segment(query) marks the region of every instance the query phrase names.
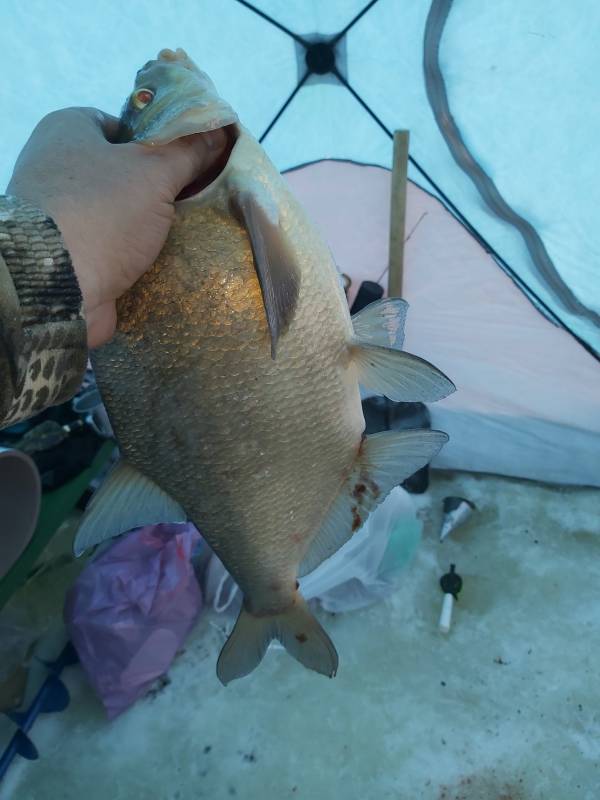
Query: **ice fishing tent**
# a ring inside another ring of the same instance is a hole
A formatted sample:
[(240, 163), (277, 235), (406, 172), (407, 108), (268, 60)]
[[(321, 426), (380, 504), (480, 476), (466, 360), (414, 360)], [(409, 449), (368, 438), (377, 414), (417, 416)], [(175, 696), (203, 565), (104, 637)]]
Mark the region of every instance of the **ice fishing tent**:
[[(410, 132), (403, 291), (410, 304), (405, 347), (443, 368), (459, 386), (455, 395), (430, 407), (433, 424), (451, 434), (437, 466), (564, 483), (600, 485), (600, 313), (599, 139), (600, 5), (592, 0), (495, 0), (251, 0), (52, 0), (3, 0), (0, 27), (0, 68), (2, 95), (0, 190), (30, 130), (45, 113), (69, 105), (93, 105), (117, 115), (138, 68), (165, 47), (183, 47), (206, 70), (288, 179), (329, 243), (341, 271), (353, 276), (352, 295), (363, 278), (386, 280), (390, 226), (398, 239), (398, 219), (389, 220), (393, 132)], [(5, 742), (21, 741), (21, 755), (41, 754), (37, 763), (16, 758), (0, 788), (0, 798), (180, 798), (364, 798), (598, 800), (600, 760), (598, 666), (598, 490), (549, 486), (455, 471), (436, 473), (426, 494), (407, 499), (408, 523), (402, 523), (386, 564), (408, 564), (390, 597), (368, 609), (328, 617), (326, 625), (341, 651), (340, 672), (333, 683), (306, 673), (285, 655), (271, 654), (251, 678), (225, 689), (217, 685), (213, 667), (223, 640), (222, 619), (205, 613), (163, 681), (119, 719), (108, 725), (81, 669), (65, 670), (71, 704), (34, 702), (42, 715), (27, 739), (16, 718), (0, 713), (0, 777)], [(19, 615), (32, 612), (42, 627), (61, 619), (65, 593), (81, 567), (71, 561), (72, 529), (57, 534), (14, 606)], [(449, 638), (439, 635), (440, 580), (452, 560), (465, 580)], [(458, 495), (474, 502), (478, 513), (443, 543), (438, 542), (444, 498)], [(34, 679), (57, 684), (56, 649), (33, 658)], [(0, 621), (0, 673), (15, 645)], [(87, 487), (93, 475), (87, 471), (76, 478)]]
[[(410, 302), (405, 349), (432, 360), (454, 379), (458, 389), (454, 395), (430, 407), (432, 426), (449, 432), (450, 440), (435, 461), (434, 466), (531, 478), (550, 482), (599, 485), (600, 477), (600, 372), (597, 361), (569, 334), (542, 315), (489, 254), (439, 200), (414, 183), (408, 183), (403, 296)], [(287, 173), (291, 185), (322, 228), (341, 268), (356, 279), (380, 280), (388, 262), (388, 235), (391, 173), (385, 169), (345, 162), (324, 161)]]
[[(497, 3), (389, 0), (323, 2), (304, 0), (227, 0), (199, 3), (192, 0), (86, 3), (65, 0), (49, 5), (11, 3), (0, 33), (3, 74), (12, 78), (4, 93), (2, 182), (30, 130), (43, 113), (67, 105), (95, 105), (117, 114), (137, 68), (164, 46), (185, 48), (209, 74), (282, 171), (293, 170), (288, 177), (329, 242), (340, 267), (356, 279), (382, 276), (387, 262), (392, 131), (410, 130), (410, 152), (404, 293), (410, 304), (406, 348), (435, 362), (457, 382), (459, 392), (432, 409), (434, 424), (450, 432), (452, 441), (440, 457), (438, 465), (570, 483), (600, 484), (600, 327), (600, 227), (597, 220), (600, 107), (597, 81), (600, 10), (591, 0), (574, 3), (505, 0)], [(65, 21), (57, 38), (47, 34), (57, 14)]]

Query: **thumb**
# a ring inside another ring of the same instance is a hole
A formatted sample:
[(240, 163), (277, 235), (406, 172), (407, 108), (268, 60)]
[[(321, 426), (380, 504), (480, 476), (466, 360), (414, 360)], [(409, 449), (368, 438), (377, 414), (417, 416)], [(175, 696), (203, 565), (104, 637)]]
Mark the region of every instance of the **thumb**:
[(166, 176), (167, 184), (172, 192), (174, 200), (184, 188), (212, 170), (224, 152), (227, 144), (227, 137), (225, 132), (221, 129), (209, 132), (187, 136), (160, 147), (163, 152), (162, 167), (167, 172)]

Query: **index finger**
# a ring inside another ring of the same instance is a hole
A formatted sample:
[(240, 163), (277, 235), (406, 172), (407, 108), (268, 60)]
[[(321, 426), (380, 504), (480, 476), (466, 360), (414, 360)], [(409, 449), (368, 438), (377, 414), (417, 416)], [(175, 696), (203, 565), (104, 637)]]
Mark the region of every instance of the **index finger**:
[(119, 119), (108, 113), (92, 107), (82, 107), (72, 110), (78, 111), (88, 118), (103, 135), (108, 142), (113, 142), (117, 137), (119, 129)]
[(70, 107), (52, 112), (42, 119), (33, 134), (44, 131), (44, 134), (68, 131), (72, 134), (78, 130), (86, 135), (98, 135), (104, 140), (110, 142), (115, 140), (119, 127), (119, 120), (111, 115), (96, 108), (88, 107)]

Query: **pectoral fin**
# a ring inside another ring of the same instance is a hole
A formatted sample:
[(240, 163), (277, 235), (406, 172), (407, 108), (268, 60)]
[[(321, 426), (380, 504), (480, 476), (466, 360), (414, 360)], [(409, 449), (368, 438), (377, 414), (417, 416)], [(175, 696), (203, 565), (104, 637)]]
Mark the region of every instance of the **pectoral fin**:
[(300, 284), (300, 272), (293, 251), (281, 226), (277, 207), (264, 186), (257, 181), (249, 181), (243, 186), (233, 187), (232, 202), (240, 214), (248, 233), (253, 253), (255, 266), (260, 283), (271, 340), (271, 356), (275, 358), (278, 339), (290, 323), (296, 310)]
[(187, 517), (181, 506), (151, 480), (122, 460), (112, 471), (95, 494), (87, 508), (76, 535), (73, 549), (76, 556), (81, 555), (86, 549), (132, 529), (150, 524), (182, 522), (187, 521)]

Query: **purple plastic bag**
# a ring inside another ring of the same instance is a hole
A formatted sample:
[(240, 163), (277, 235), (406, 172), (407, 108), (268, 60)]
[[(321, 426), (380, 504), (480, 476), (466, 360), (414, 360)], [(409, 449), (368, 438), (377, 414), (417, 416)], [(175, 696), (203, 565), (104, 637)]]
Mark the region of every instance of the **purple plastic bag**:
[(190, 559), (194, 548), (202, 539), (192, 524), (161, 524), (138, 529), (121, 538), (84, 569), (67, 595), (64, 614), (67, 627), (84, 669), (92, 685), (100, 697), (110, 720), (125, 710), (144, 694), (159, 676), (165, 674), (192, 627), (202, 607), (202, 596)]

